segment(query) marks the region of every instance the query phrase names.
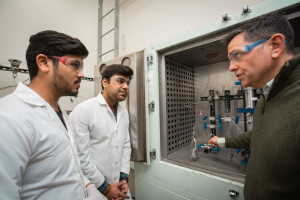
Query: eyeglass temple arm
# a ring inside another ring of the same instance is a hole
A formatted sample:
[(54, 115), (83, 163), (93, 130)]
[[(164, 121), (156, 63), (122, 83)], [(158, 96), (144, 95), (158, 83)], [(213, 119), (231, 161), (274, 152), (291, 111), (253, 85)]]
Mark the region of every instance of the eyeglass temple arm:
[(251, 51), (254, 47), (265, 41), (270, 39), (272, 37), (270, 37), (265, 39), (249, 44), (244, 46), (246, 51), (247, 52)]

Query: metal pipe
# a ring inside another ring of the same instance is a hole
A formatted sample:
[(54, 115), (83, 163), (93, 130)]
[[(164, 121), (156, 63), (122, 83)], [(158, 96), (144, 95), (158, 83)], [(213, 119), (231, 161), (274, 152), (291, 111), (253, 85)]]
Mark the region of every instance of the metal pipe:
[(115, 0), (115, 11), (114, 28), (114, 57), (119, 57), (119, 0)]
[(112, 9), (99, 20), (101, 20), (114, 10), (116, 8), (114, 8)]
[[(245, 92), (245, 108), (247, 109), (251, 108), (255, 108), (257, 100), (257, 98), (256, 89), (251, 87), (246, 87), (248, 88), (244, 88)], [(253, 126), (253, 114), (249, 113), (246, 113), (246, 117), (245, 122), (246, 120), (247, 131), (248, 131), (252, 130)]]
[(99, 56), (100, 57), (101, 57), (106, 54), (111, 52), (115, 50), (113, 49)]
[[(102, 34), (102, 22), (101, 18), (103, 13), (103, 2), (104, 1), (100, 0), (98, 2), (98, 55), (101, 55), (102, 53), (102, 38), (100, 37)], [(100, 57), (97, 58), (97, 63), (100, 63), (102, 60), (102, 58)]]
[(109, 33), (115, 29), (113, 28), (101, 36), (99, 37), (101, 38)]

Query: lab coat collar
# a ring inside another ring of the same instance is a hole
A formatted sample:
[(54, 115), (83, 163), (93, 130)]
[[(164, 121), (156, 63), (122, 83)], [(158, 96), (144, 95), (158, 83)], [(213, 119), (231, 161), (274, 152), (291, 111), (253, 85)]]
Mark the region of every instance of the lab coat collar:
[(33, 90), (29, 88), (29, 87), (25, 85), (21, 82), (20, 81), (16, 89), (13, 93), (14, 95), (18, 97), (23, 101), (34, 106), (40, 106), (38, 107), (46, 106), (46, 104), (48, 104), (44, 99)]
[[(112, 115), (113, 119), (114, 117), (113, 112), (111, 110), (109, 106), (106, 101), (101, 92), (100, 92), (97, 97), (98, 101), (99, 101), (100, 105), (106, 105), (108, 110), (109, 110)], [(117, 125), (118, 125), (121, 118), (122, 112), (123, 114), (123, 109), (124, 109), (118, 102), (117, 105), (118, 103), (117, 108)], [(115, 119), (114, 120), (115, 122)]]
[[(50, 106), (50, 104), (43, 99), (40, 95), (30, 88), (22, 83), (20, 81), (16, 89), (13, 93), (16, 96), (26, 103), (35, 106), (42, 107), (46, 107), (46, 108), (51, 119), (67, 136), (70, 139), (68, 132), (61, 121), (54, 109)], [(66, 125), (68, 128), (69, 130), (70, 125), (67, 119), (68, 119), (68, 116), (67, 115), (59, 105), (59, 108), (63, 114), (63, 115)]]

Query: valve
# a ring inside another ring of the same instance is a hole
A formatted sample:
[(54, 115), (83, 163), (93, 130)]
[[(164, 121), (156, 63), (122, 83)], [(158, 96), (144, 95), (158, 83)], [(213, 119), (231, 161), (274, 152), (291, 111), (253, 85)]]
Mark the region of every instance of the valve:
[(204, 145), (201, 143), (199, 143), (197, 147), (197, 149), (198, 149), (202, 148), (200, 147)]
[(236, 124), (238, 124), (239, 120), (239, 116), (236, 116), (235, 123)]
[(204, 130), (207, 130), (207, 122), (204, 122)]
[(238, 149), (237, 148), (236, 153), (240, 153), (242, 149)]
[(241, 81), (237, 81), (236, 83), (235, 81), (235, 85), (241, 85)]

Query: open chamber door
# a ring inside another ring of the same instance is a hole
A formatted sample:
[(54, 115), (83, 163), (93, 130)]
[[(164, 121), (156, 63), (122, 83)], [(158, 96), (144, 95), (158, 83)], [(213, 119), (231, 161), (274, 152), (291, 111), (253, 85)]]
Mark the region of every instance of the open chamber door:
[(105, 62), (102, 62), (95, 66), (94, 70), (95, 74), (94, 84), (94, 96), (97, 96), (102, 90), (101, 82), (102, 80), (102, 74), (106, 67), (113, 64), (120, 64), (128, 66), (132, 69), (134, 73), (131, 80), (131, 86), (129, 90), (128, 96), (124, 102), (120, 102), (122, 106), (126, 108), (129, 114), (129, 121), (130, 119), (129, 129), (131, 144), (132, 151), (131, 156), (131, 161), (137, 162), (141, 162), (149, 165), (148, 158), (149, 153), (147, 147), (147, 131), (146, 120), (147, 110), (145, 92), (145, 66), (144, 51), (140, 51), (113, 59)]

